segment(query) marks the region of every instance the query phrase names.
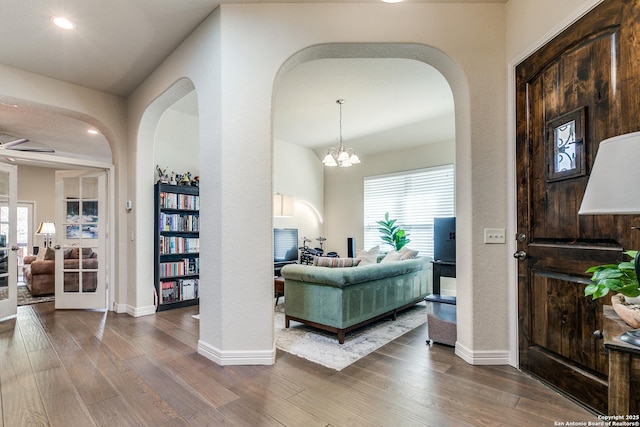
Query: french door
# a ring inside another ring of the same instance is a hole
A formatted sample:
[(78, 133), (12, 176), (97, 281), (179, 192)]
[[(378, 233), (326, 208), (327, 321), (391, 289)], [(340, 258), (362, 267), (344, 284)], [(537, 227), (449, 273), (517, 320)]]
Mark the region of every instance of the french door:
[(107, 264), (106, 249), (107, 211), (106, 170), (83, 170), (81, 171), (56, 171), (56, 237), (54, 245), (56, 262), (55, 275), (55, 309), (104, 309), (107, 305), (106, 290)]
[(18, 247), (16, 243), (17, 239), (16, 203), (17, 197), (17, 169), (15, 165), (11, 165), (0, 163), (0, 320), (16, 315), (17, 311), (17, 259), (16, 255)]

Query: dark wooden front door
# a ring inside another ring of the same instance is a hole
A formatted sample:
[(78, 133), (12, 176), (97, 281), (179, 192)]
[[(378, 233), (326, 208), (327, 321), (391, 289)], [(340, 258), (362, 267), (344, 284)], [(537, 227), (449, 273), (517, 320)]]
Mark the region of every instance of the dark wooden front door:
[(518, 66), (516, 72), (518, 249), (525, 258), (518, 262), (519, 322), (519, 348), (520, 366), (597, 410), (607, 412), (607, 382), (608, 362), (600, 341), (593, 332), (602, 328), (602, 301), (584, 297), (584, 287), (589, 281), (584, 272), (590, 265), (623, 260), (622, 250), (640, 248), (640, 232), (630, 230), (632, 225), (640, 225), (640, 218), (632, 216), (577, 216), (588, 178), (600, 141), (606, 138), (640, 129), (640, 0), (607, 0)]

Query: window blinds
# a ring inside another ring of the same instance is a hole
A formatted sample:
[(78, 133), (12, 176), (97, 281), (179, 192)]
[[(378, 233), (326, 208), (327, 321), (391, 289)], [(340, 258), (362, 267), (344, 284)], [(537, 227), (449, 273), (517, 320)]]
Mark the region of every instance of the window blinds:
[(397, 219), (396, 225), (406, 230), (411, 241), (407, 246), (418, 251), (420, 255), (433, 257), (433, 226), (435, 217), (448, 217), (455, 216), (455, 202), (454, 171), (453, 164), (381, 176), (364, 177), (364, 250), (379, 244), (382, 252), (392, 250), (391, 246), (382, 243), (376, 221), (383, 220), (387, 211), (391, 219)]

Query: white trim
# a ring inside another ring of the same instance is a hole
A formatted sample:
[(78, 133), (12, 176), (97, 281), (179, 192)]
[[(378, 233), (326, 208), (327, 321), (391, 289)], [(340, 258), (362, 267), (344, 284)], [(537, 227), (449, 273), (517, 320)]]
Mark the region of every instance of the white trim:
[(119, 304), (114, 302), (112, 306), (112, 311), (115, 311), (113, 312), (121, 314), (124, 313), (128, 313), (128, 306), (125, 304)]
[(114, 309), (117, 305), (117, 312), (125, 312), (123, 311), (119, 311), (126, 307), (126, 313), (134, 317), (139, 317), (148, 315), (152, 315), (156, 314), (156, 307), (152, 305), (153, 306), (139, 307), (135, 307), (128, 305), (120, 305), (114, 304)]
[(455, 343), (455, 354), (468, 363), (472, 365), (509, 365), (510, 357), (509, 351), (501, 350), (486, 350), (474, 351), (470, 350), (458, 342)]
[(216, 348), (201, 340), (198, 340), (198, 353), (210, 360), (221, 366), (230, 365), (274, 365), (276, 352), (275, 346), (270, 350), (254, 350), (244, 351), (240, 350), (234, 351), (223, 351)]
[[(549, 31), (519, 55), (508, 62), (507, 69), (507, 140), (508, 162), (507, 168), (508, 172), (508, 205), (509, 229), (514, 231), (514, 238), (517, 227), (517, 198), (516, 175), (516, 155), (515, 151), (516, 137), (516, 122), (515, 101), (516, 95), (515, 80), (516, 66), (589, 12), (605, 0), (593, 0), (592, 2), (585, 4), (556, 25)], [(509, 311), (508, 315), (509, 331), (509, 349), (510, 353), (509, 365), (519, 368), (519, 342), (518, 331), (519, 327), (518, 314), (518, 281), (517, 262), (510, 262), (508, 269), (508, 278), (509, 282), (508, 297)], [(509, 245), (509, 254), (514, 253), (517, 247), (516, 240), (512, 239)]]

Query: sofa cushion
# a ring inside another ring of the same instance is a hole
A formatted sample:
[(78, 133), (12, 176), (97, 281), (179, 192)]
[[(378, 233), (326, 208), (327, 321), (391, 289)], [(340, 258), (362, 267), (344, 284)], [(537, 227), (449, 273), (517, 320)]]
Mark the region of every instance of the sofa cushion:
[(45, 254), (44, 256), (44, 260), (55, 260), (55, 250), (51, 248), (46, 248)]
[(354, 258), (348, 258), (326, 257), (314, 257), (314, 265), (321, 267), (339, 268), (346, 267), (353, 267), (358, 266), (362, 259)]
[(55, 270), (55, 261), (51, 260), (45, 260), (41, 261), (37, 260), (30, 264), (31, 274), (35, 276), (37, 275), (50, 274), (54, 274)]
[(379, 246), (375, 246), (368, 250), (369, 251), (363, 250), (356, 250), (356, 258), (361, 260), (358, 266), (363, 266), (372, 264), (376, 264), (379, 253)]
[[(86, 248), (82, 248), (82, 257), (86, 259), (87, 258), (92, 258), (93, 252), (92, 248), (88, 248), (84, 247)], [(80, 248), (76, 247), (73, 247), (70, 254), (69, 258), (72, 259), (79, 259)]]
[(401, 260), (404, 260), (416, 258), (419, 252), (419, 251), (411, 249), (405, 246), (397, 252), (401, 254)]
[(407, 260), (402, 262), (380, 264), (380, 263), (367, 265), (356, 268), (337, 268), (331, 269), (314, 266), (298, 264), (290, 264), (283, 267), (280, 274), (286, 279), (312, 283), (316, 283), (336, 287), (342, 287), (365, 282), (387, 278), (410, 273), (430, 268), (430, 258), (425, 257)]
[(381, 263), (385, 263), (399, 261), (401, 260), (402, 254), (399, 252), (394, 250), (389, 252), (385, 255), (385, 257), (379, 262)]

